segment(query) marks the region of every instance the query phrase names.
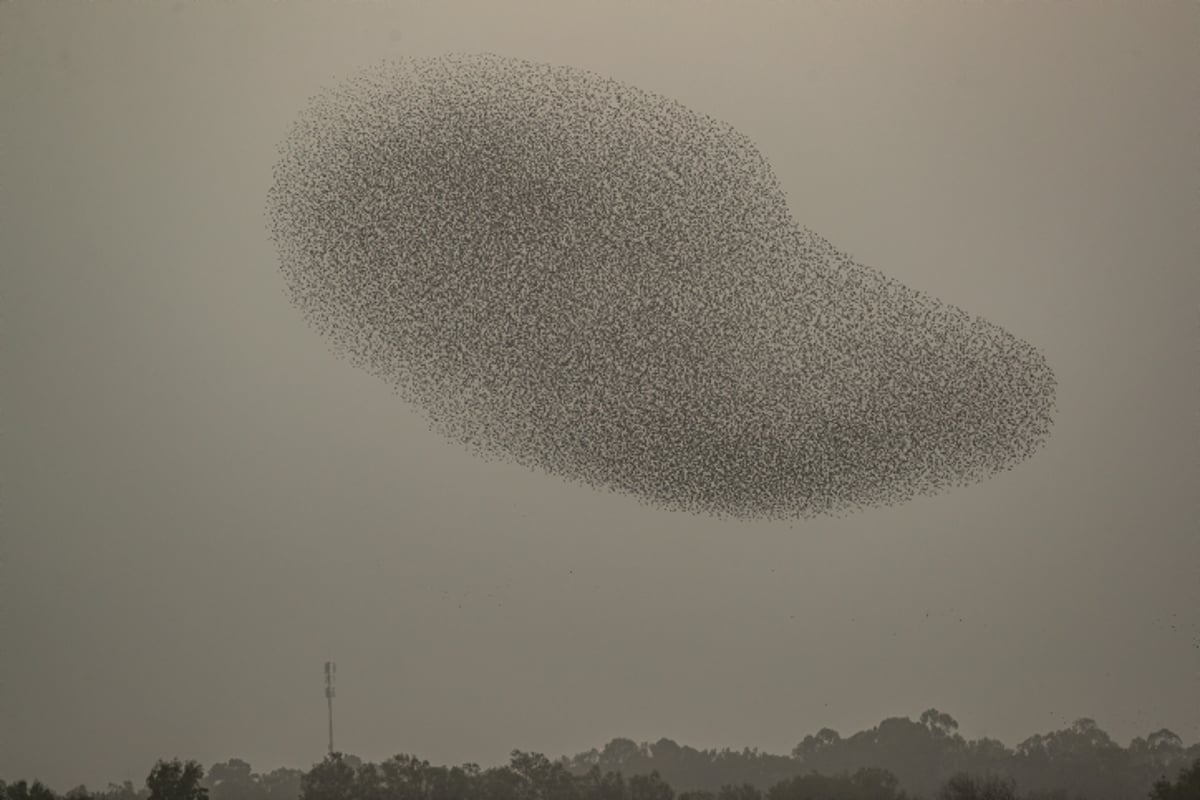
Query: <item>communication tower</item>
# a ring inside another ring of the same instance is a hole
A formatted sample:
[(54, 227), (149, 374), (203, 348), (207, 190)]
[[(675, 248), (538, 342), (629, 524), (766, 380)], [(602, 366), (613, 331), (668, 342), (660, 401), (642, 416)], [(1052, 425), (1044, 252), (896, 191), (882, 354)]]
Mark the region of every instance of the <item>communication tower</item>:
[(324, 666), (325, 676), (325, 694), (327, 699), (328, 711), (328, 729), (329, 741), (328, 745), (330, 754), (334, 754), (333, 722), (332, 701), (335, 695), (335, 686), (336, 664), (331, 661), (327, 661)]

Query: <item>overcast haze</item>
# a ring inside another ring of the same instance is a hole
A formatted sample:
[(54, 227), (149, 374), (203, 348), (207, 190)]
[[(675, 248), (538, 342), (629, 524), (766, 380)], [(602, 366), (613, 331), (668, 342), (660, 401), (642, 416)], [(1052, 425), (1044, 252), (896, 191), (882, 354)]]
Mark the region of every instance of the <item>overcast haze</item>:
[[(244, 759), (260, 770), (318, 762), (326, 746), (322, 661), (338, 661), (337, 745), (368, 760), (410, 751), (434, 762), (502, 763), (512, 748), (571, 754), (619, 737), (785, 752), (824, 725), (847, 733), (933, 706), (956, 717), (965, 736), (1017, 741), (1089, 715), (1122, 744), (1165, 725), (1191, 743), (1200, 739), (1200, 427), (1200, 279), (1197, 219), (1199, 15), (1193, 3), (196, 3), (13, 3), (0, 7), (3, 173), (3, 512), (0, 674), (0, 778), (38, 777), (59, 789), (144, 777), (155, 758)], [(335, 358), (288, 300), (263, 218), (275, 149), (296, 114), (318, 89), (382, 58), (439, 54), (483, 51), (586, 69), (678, 100), (746, 132), (771, 162), (797, 219), (861, 261), (1041, 346), (1058, 377), (1058, 414), (1048, 445), (1031, 460), (987, 482), (894, 507), (794, 524), (722, 521), (661, 511), (502, 463), (483, 463), (438, 438), (378, 380)]]

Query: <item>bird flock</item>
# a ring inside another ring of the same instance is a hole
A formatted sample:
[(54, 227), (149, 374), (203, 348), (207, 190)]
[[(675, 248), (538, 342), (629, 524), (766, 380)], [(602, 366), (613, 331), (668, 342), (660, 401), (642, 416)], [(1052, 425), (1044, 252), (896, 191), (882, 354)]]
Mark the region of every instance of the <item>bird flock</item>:
[(489, 55), (456, 55), (381, 63), (313, 97), (282, 142), (268, 198), (268, 224), (289, 294), (308, 322), (354, 363), (385, 380), (441, 434), (485, 458), (499, 458), (669, 510), (736, 518), (796, 519), (886, 505), (980, 480), (1028, 459), (1049, 435), (1054, 407), (1055, 377), (1040, 351), (1003, 330), (855, 262), (793, 219), (783, 190), (764, 156), (736, 129), (668, 98), (583, 70)]

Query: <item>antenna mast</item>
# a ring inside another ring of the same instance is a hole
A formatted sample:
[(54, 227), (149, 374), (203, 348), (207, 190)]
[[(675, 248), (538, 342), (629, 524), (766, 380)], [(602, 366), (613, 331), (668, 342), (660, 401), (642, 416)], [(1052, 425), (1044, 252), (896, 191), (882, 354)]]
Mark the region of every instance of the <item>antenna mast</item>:
[(336, 671), (336, 664), (331, 661), (327, 661), (324, 666), (325, 676), (325, 694), (327, 699), (328, 709), (328, 718), (329, 752), (332, 756), (334, 752), (332, 699), (335, 695), (335, 690), (334, 683)]

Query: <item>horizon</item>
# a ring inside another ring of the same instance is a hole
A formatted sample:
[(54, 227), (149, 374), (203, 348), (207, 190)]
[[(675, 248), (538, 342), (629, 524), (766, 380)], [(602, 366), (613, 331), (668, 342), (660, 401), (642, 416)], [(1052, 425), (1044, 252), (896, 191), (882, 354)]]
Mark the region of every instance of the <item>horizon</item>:
[[(646, 739), (618, 735), (609, 737), (601, 744), (568, 753), (556, 753), (534, 749), (512, 748), (501, 758), (488, 762), (477, 759), (467, 758), (452, 762), (442, 762), (426, 758), (418, 751), (404, 750), (368, 756), (336, 745), (333, 753), (377, 763), (396, 756), (407, 755), (426, 761), (435, 766), (462, 766), (473, 763), (485, 769), (507, 765), (511, 753), (521, 750), (542, 754), (555, 761), (566, 760), (601, 750), (613, 741), (630, 740), (642, 748), (666, 741), (701, 752), (719, 753), (723, 752), (742, 753), (748, 751), (775, 757), (794, 758), (793, 751), (806, 735), (815, 735), (827, 725), (804, 732), (788, 749), (776, 751), (750, 745), (737, 746), (727, 745), (701, 746), (669, 736), (662, 736)], [(135, 789), (139, 788), (155, 762), (175, 758), (198, 761), (204, 768), (206, 775), (213, 766), (237, 759), (246, 762), (254, 773), (265, 774), (278, 770), (307, 770), (322, 762), (330, 753), (326, 747), (318, 758), (306, 765), (298, 763), (267, 765), (258, 764), (252, 759), (234, 754), (205, 760), (185, 754), (158, 755), (148, 764), (141, 777), (127, 776), (96, 782), (67, 780), (63, 785), (56, 785), (35, 776), (7, 776), (0, 774), (0, 779), (9, 783), (19, 780), (38, 781), (61, 794), (82, 785), (94, 790), (131, 781)], [(954, 732), (968, 742), (986, 740), (997, 741), (1009, 750), (1015, 750), (1022, 742), (1035, 736), (1066, 730), (1083, 721), (1094, 721), (1097, 727), (1109, 735), (1117, 746), (1127, 749), (1138, 739), (1169, 728), (1154, 728), (1125, 741), (1109, 732), (1099, 719), (1080, 717), (1059, 728), (1031, 733), (1017, 741), (1012, 742), (985, 734), (964, 735), (961, 725)], [(869, 732), (888, 720), (899, 719), (916, 722), (921, 714), (887, 716), (872, 725), (849, 732), (834, 728), (844, 740), (860, 733)], [(1184, 750), (1200, 746), (1200, 737), (1190, 741), (1182, 736)]]

